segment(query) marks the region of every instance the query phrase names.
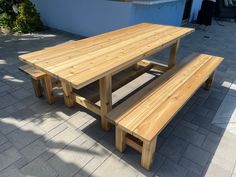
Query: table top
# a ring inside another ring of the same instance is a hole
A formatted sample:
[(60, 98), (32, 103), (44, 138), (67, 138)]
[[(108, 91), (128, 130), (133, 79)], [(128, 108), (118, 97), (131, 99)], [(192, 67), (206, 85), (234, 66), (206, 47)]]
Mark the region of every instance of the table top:
[(76, 41), (70, 42), (19, 56), (19, 59), (45, 72), (50, 75), (59, 79), (70, 83), (74, 88), (79, 89), (107, 75), (115, 73), (124, 69), (132, 65), (146, 57), (172, 44), (181, 38), (194, 31), (193, 29), (189, 28), (178, 27), (146, 23), (140, 24), (121, 29), (96, 36)]

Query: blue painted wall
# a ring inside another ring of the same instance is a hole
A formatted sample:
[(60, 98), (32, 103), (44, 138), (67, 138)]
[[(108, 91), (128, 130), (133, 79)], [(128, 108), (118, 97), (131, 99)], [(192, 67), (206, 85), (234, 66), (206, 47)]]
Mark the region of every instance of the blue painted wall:
[(40, 13), (42, 20), (47, 26), (65, 31), (72, 33), (78, 34), (84, 36), (89, 36), (94, 35), (127, 26), (130, 24), (131, 6), (125, 3), (107, 1), (105, 0), (69, 0), (65, 2), (65, 0), (31, 0), (35, 4), (37, 8)]
[(157, 23), (164, 24), (179, 26), (181, 25), (182, 21), (183, 14), (184, 10), (185, 0), (180, 0), (178, 1), (165, 3), (148, 6), (149, 5), (133, 5), (133, 11), (134, 9), (133, 16), (133, 22), (138, 23), (146, 21), (147, 22)]
[(162, 4), (154, 5), (139, 5), (130, 3), (109, 1), (107, 0), (69, 0), (66, 2), (63, 0), (32, 0), (38, 10), (45, 25), (50, 27), (84, 36), (92, 36), (124, 27), (143, 22), (148, 22), (166, 24), (175, 25), (179, 26), (182, 20), (184, 5), (185, 0), (179, 0), (172, 2)]

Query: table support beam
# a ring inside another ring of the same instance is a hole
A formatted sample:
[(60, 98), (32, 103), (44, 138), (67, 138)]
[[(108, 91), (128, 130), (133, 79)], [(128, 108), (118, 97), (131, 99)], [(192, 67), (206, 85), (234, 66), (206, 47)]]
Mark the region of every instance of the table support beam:
[(107, 114), (112, 108), (112, 75), (107, 75), (99, 80), (99, 87), (100, 95), (101, 113), (101, 125), (104, 130), (108, 131), (110, 129), (111, 125), (106, 119), (105, 117)]
[(76, 94), (75, 95), (75, 102), (91, 111), (97, 114), (97, 116), (98, 114), (99, 116), (101, 111), (99, 106), (87, 99), (83, 97)]
[(168, 67), (171, 68), (176, 64), (176, 57), (180, 42), (180, 40), (179, 38), (176, 42), (176, 43), (173, 44), (170, 49), (170, 53), (168, 63)]
[(74, 106), (75, 98), (72, 87), (71, 86), (69, 83), (62, 81), (61, 80), (62, 89), (63, 87), (64, 97), (64, 101), (67, 107), (70, 107)]
[(137, 64), (142, 65), (151, 65), (151, 69), (153, 69), (159, 72), (163, 73), (167, 71), (168, 70), (168, 66), (164, 64), (151, 61), (147, 60), (146, 61), (145, 59), (141, 61)]

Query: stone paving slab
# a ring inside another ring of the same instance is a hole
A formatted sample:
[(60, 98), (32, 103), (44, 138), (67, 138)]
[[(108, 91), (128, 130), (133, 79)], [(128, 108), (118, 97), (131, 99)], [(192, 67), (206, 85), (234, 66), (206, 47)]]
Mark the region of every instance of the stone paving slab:
[[(27, 176), (46, 177), (63, 176), (67, 177), (74, 176), (78, 177), (97, 176), (142, 177), (146, 176), (171, 177), (201, 177), (205, 176), (220, 177), (236, 177), (236, 139), (234, 117), (236, 85), (236, 53), (235, 49), (236, 43), (236, 23), (222, 22), (226, 26), (219, 26), (214, 22), (207, 32), (199, 30), (182, 39), (177, 61), (194, 52), (206, 53), (221, 56), (225, 59), (218, 69), (212, 89), (208, 91), (200, 88), (163, 131), (158, 138), (153, 167), (149, 172), (140, 166), (140, 154), (131, 148), (127, 148), (123, 154), (115, 150), (114, 129), (109, 132), (104, 132), (100, 127), (99, 117), (78, 106), (70, 109), (63, 104), (63, 97), (58, 97), (54, 105), (48, 105), (45, 98), (35, 98), (30, 79), (16, 68), (22, 64), (18, 59), (19, 54), (34, 51), (72, 40), (79, 37), (53, 31), (46, 31), (40, 34), (14, 35), (5, 35), (0, 32), (0, 136), (0, 177), (20, 177)], [(149, 74), (145, 74), (114, 93), (114, 102), (118, 101), (135, 89), (144, 82), (150, 80), (153, 76)], [(167, 62), (169, 50), (165, 50), (150, 57), (152, 61)], [(57, 89), (57, 93), (62, 92)]]

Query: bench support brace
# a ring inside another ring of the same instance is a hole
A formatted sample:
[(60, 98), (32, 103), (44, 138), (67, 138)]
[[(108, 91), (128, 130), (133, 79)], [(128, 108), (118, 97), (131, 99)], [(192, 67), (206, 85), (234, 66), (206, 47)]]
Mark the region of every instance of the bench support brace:
[(211, 88), (214, 78), (215, 73), (214, 71), (206, 81), (205, 84), (205, 89), (209, 90)]

